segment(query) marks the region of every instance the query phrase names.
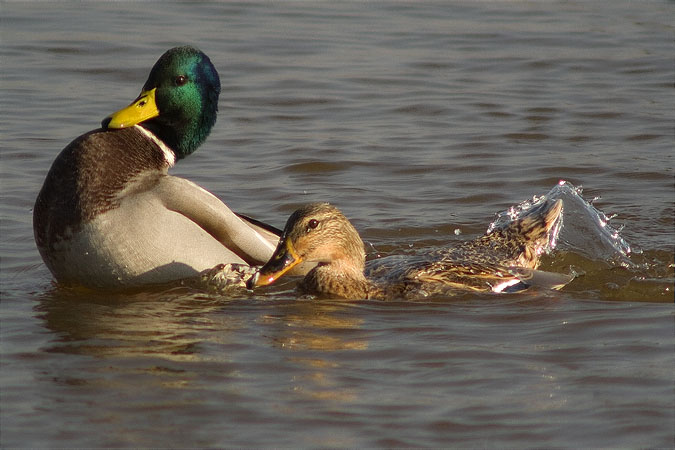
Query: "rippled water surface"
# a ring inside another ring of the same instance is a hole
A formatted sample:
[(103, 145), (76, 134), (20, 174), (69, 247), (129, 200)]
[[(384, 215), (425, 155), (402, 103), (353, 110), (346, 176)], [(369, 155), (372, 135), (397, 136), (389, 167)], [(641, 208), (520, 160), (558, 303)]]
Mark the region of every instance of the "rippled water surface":
[[(3, 2), (0, 6), (1, 286), (0, 446), (5, 447), (367, 446), (450, 447), (672, 447), (675, 434), (675, 322), (673, 302), (674, 190), (673, 151), (673, 2), (259, 3), (66, 3)], [(417, 301), (357, 302), (296, 300), (293, 278), (254, 294), (244, 291), (218, 293), (180, 286), (121, 294), (86, 292), (54, 286), (32, 238), (32, 205), (52, 160), (66, 144), (136, 97), (152, 65), (168, 47), (188, 43), (205, 50), (221, 74), (220, 117), (207, 143), (172, 171), (209, 189), (234, 209), (280, 227), (299, 204), (330, 200), (343, 210), (366, 240), (369, 258), (425, 251), (483, 234), (498, 212), (550, 191), (562, 178), (577, 187), (610, 224), (632, 249), (627, 259), (612, 256), (583, 208), (568, 201), (558, 248), (543, 260), (543, 269), (580, 275), (561, 291), (429, 298)]]

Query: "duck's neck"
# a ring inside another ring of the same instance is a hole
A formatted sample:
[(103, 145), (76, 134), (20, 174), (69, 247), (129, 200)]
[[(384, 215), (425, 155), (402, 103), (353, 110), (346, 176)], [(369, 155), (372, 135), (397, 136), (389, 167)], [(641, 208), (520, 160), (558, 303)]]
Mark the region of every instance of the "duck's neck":
[(368, 292), (370, 287), (370, 283), (364, 275), (364, 268), (362, 263), (358, 264), (357, 263), (338, 260), (327, 264), (320, 264), (307, 274), (301, 286), (304, 291), (317, 294), (331, 296), (337, 296), (350, 299), (363, 299), (368, 297)]
[(174, 151), (177, 159), (181, 159), (192, 153), (205, 141), (209, 134), (214, 121), (210, 124), (206, 124), (197, 122), (186, 124), (174, 125), (153, 121), (149, 121), (143, 124), (143, 127), (147, 129), (157, 136), (161, 141)]

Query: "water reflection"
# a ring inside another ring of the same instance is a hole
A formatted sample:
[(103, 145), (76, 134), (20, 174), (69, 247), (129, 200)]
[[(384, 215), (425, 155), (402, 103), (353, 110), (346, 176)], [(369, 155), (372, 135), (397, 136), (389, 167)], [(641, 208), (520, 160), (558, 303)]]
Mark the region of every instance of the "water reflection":
[(301, 300), (287, 305), (280, 313), (264, 315), (262, 323), (273, 331), (269, 339), (272, 346), (287, 352), (286, 360), (301, 371), (293, 376), (291, 381), (293, 393), (309, 399), (336, 402), (351, 402), (358, 398), (358, 389), (353, 386), (345, 386), (343, 382), (336, 378), (336, 374), (344, 370), (342, 359), (331, 354), (338, 352), (344, 358), (344, 351), (363, 351), (369, 348), (367, 336), (362, 330), (364, 322), (363, 318), (353, 316), (354, 309), (353, 304), (337, 302), (321, 302), (306, 300)]
[[(223, 301), (182, 287), (161, 291), (148, 291), (133, 293), (104, 293), (58, 288), (46, 293), (43, 300), (36, 308), (47, 328), (59, 337), (45, 350), (51, 352), (76, 353), (107, 357), (155, 356), (172, 361), (185, 361), (199, 359), (197, 345), (205, 339), (219, 341), (225, 340), (228, 333), (244, 326), (235, 319), (219, 315), (217, 324), (209, 314), (223, 307)], [(218, 328), (219, 334), (205, 334), (201, 331)]]
[(290, 305), (280, 314), (266, 315), (263, 321), (277, 329), (277, 334), (272, 337), (272, 345), (291, 350), (305, 349), (312, 350), (332, 351), (349, 349), (356, 350), (362, 350), (367, 349), (367, 342), (362, 339), (347, 339), (339, 334), (359, 329), (363, 323), (363, 319), (341, 314), (350, 309), (349, 304), (322, 302), (311, 300), (302, 300)]
[[(42, 350), (52, 353), (92, 356), (100, 359), (98, 364), (87, 364), (85, 371), (77, 368), (85, 361), (78, 357), (76, 365), (64, 364), (54, 370), (49, 380), (61, 386), (116, 389), (128, 392), (131, 385), (145, 385), (147, 389), (195, 389), (201, 385), (205, 373), (216, 374), (228, 391), (227, 396), (237, 393), (236, 383), (246, 384), (278, 371), (280, 387), (286, 386), (283, 392), (302, 401), (350, 402), (358, 398), (358, 388), (335, 378), (342, 369), (344, 352), (368, 350), (368, 337), (362, 329), (364, 320), (355, 313), (351, 304), (288, 299), (265, 301), (210, 295), (184, 286), (170, 289), (132, 293), (100, 293), (70, 289), (55, 289), (45, 294), (35, 309), (47, 328), (56, 337)], [(112, 378), (128, 379), (122, 384), (110, 383)]]

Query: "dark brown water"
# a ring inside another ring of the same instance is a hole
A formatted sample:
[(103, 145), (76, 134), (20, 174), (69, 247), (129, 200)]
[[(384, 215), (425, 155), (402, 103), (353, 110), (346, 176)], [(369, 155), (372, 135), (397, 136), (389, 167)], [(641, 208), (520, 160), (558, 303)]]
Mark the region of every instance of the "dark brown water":
[[(258, 447), (394, 446), (477, 447), (672, 447), (675, 435), (674, 182), (673, 2), (286, 3), (4, 3), (0, 5), (1, 178), (0, 447), (140, 447), (235, 446)], [(31, 223), (32, 205), (50, 164), (63, 146), (136, 97), (155, 59), (171, 46), (188, 43), (202, 48), (218, 68), (223, 86), (219, 120), (207, 143), (173, 170), (215, 193), (234, 209), (281, 227), (296, 206), (312, 201), (332, 201), (350, 217), (367, 242), (369, 258), (429, 250), (483, 233), (499, 212), (552, 188), (562, 179), (584, 188), (582, 195), (612, 219), (609, 225), (632, 247), (628, 262), (610, 256), (595, 227), (582, 225), (583, 211), (565, 216), (565, 237), (544, 262), (544, 269), (583, 274), (560, 292), (533, 292), (517, 295), (472, 295), (405, 302), (296, 301), (293, 279), (253, 294), (241, 291), (223, 295), (182, 287), (123, 294), (87, 293), (55, 287), (34, 246)]]

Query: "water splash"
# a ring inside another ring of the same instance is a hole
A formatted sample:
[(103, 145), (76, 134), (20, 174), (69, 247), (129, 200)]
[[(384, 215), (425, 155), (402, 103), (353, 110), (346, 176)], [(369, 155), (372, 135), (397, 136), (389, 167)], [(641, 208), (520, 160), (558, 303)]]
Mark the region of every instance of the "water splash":
[(548, 246), (544, 249), (547, 253), (555, 248), (559, 250), (568, 250), (594, 260), (603, 260), (626, 267), (632, 267), (633, 263), (628, 259), (631, 253), (637, 253), (631, 247), (620, 235), (621, 228), (616, 229), (609, 224), (614, 215), (609, 217), (592, 205), (594, 199), (589, 202), (582, 197), (582, 187), (577, 187), (566, 181), (562, 180), (544, 196), (535, 196), (498, 214), (497, 219), (488, 227), (488, 232), (514, 221), (530, 210), (545, 201), (561, 199), (563, 203), (563, 211), (562, 218), (555, 226), (550, 235)]

